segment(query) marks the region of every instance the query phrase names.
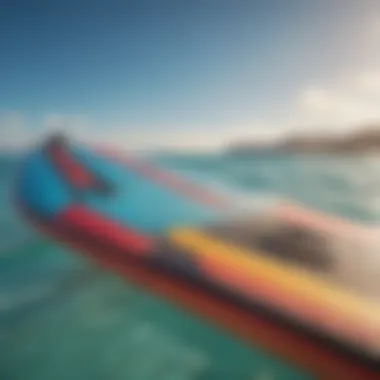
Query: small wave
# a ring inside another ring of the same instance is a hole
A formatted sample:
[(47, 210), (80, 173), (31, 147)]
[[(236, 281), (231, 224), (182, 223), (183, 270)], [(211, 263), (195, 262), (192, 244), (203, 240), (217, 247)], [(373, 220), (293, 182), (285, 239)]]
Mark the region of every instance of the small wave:
[(3, 257), (15, 255), (19, 254), (19, 253), (24, 251), (27, 249), (32, 249), (38, 245), (41, 245), (42, 241), (42, 239), (38, 239), (38, 240), (32, 238), (28, 236), (20, 241), (20, 239), (16, 239), (8, 241), (2, 241), (0, 244), (0, 258)]
[(181, 373), (194, 374), (204, 372), (210, 363), (208, 355), (204, 352), (183, 342), (176, 336), (165, 329), (165, 330), (151, 322), (137, 321), (131, 323), (134, 327), (129, 336), (129, 344), (132, 344), (134, 351), (138, 349), (145, 352), (149, 352), (151, 357), (160, 358), (157, 362), (157, 368), (161, 367), (163, 363), (168, 363), (168, 368), (172, 367), (173, 373), (176, 369), (180, 369)]
[(38, 285), (40, 286), (35, 286), (25, 291), (19, 292), (13, 292), (0, 294), (0, 312), (8, 312), (28, 306), (33, 303), (40, 300), (52, 295), (54, 290), (51, 286), (45, 285)]
[(51, 307), (53, 302), (59, 301), (62, 302), (66, 297), (79, 291), (83, 286), (87, 285), (98, 277), (98, 273), (88, 270), (76, 271), (71, 270), (66, 272), (52, 274), (46, 278), (41, 282), (29, 284), (20, 290), (17, 288), (8, 290), (10, 291), (0, 293), (0, 320), (6, 320), (14, 322), (17, 320), (17, 316), (25, 317), (25, 312), (29, 313), (40, 309), (45, 306)]

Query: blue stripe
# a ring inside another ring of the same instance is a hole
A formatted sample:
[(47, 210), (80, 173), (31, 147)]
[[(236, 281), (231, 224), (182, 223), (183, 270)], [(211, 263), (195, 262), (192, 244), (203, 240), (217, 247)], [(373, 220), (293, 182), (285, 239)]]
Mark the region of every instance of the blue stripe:
[(147, 233), (161, 233), (167, 229), (180, 225), (189, 225), (210, 222), (218, 219), (218, 213), (214, 210), (198, 203), (138, 173), (121, 164), (116, 163), (93, 152), (82, 149), (76, 149), (75, 154), (89, 169), (101, 175), (107, 180), (112, 182), (116, 189), (116, 194), (109, 197), (88, 193), (83, 199), (87, 206), (118, 222)]
[(27, 157), (19, 177), (17, 191), (20, 201), (33, 212), (44, 218), (51, 218), (69, 205), (71, 201), (69, 192), (64, 181), (59, 176), (52, 166), (44, 156), (40, 150), (31, 154)]

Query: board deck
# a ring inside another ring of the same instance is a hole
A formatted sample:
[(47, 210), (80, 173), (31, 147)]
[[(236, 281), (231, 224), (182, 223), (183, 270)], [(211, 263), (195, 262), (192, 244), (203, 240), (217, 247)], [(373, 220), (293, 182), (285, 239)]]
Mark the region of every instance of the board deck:
[[(70, 146), (54, 140), (33, 151), (27, 159), (17, 184), (17, 201), (24, 212), (49, 234), (72, 243), (106, 267), (151, 286), (182, 304), (206, 315), (252, 341), (260, 339), (259, 326), (269, 329), (268, 334), (287, 341), (287, 346), (300, 342), (292, 357), (300, 356), (306, 365), (323, 374), (343, 372), (334, 378), (357, 379), (350, 374), (365, 372), (366, 376), (374, 372), (362, 364), (362, 358), (371, 368), (378, 365), (380, 318), (379, 305), (370, 298), (330, 281), (332, 264), (338, 255), (321, 254), (326, 252), (323, 239), (313, 240), (313, 249), (321, 242), (321, 247), (314, 252), (305, 253), (306, 245), (275, 247), (281, 239), (279, 234), (274, 240), (266, 240), (266, 253), (262, 244), (249, 242), (265, 224), (265, 218), (249, 226), (247, 241), (238, 236), (245, 229), (237, 224), (236, 211), (242, 205), (238, 201), (221, 195), (196, 185), (188, 186), (186, 182), (148, 163), (132, 159), (123, 160), (80, 146)], [(336, 230), (343, 232), (359, 229), (343, 223), (329, 220), (325, 224), (322, 217), (285, 208), (280, 204), (267, 215), (306, 227), (303, 231), (318, 231), (323, 234)], [(268, 309), (279, 317), (284, 314), (295, 318), (301, 325), (310, 326), (340, 343), (341, 354), (327, 345), (320, 347), (321, 341), (294, 330), (296, 323), (292, 325), (275, 322), (267, 314), (259, 317), (256, 303)], [(234, 215), (234, 220), (227, 230), (223, 228), (229, 220), (229, 215)], [(241, 298), (253, 302), (249, 305), (241, 305)], [(302, 235), (289, 240), (301, 242)], [(284, 343), (276, 343), (282, 348)]]

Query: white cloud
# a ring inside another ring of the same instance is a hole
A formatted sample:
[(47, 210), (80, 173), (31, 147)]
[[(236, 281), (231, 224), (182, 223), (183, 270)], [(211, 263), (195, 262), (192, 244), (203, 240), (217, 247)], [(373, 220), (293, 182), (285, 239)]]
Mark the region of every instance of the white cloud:
[(253, 123), (249, 125), (230, 126), (229, 128), (218, 129), (207, 126), (190, 126), (174, 129), (150, 126), (129, 127), (131, 126), (100, 126), (90, 120), (84, 115), (68, 115), (52, 114), (46, 115), (42, 123), (43, 127), (36, 133), (20, 113), (10, 113), (0, 116), (0, 141), (2, 147), (17, 148), (33, 144), (41, 138), (55, 131), (64, 131), (73, 138), (82, 142), (114, 146), (121, 149), (158, 149), (162, 148), (193, 149), (213, 149), (232, 141), (241, 140), (251, 140), (259, 138), (263, 140), (295, 131), (323, 131), (339, 133), (367, 124), (380, 123), (380, 69), (365, 69), (341, 78), (332, 83), (310, 85), (300, 90), (298, 96), (293, 100), (292, 116), (279, 125), (272, 125), (269, 120), (265, 123)]
[(29, 139), (30, 142), (32, 136), (29, 132), (26, 136), (25, 131), (27, 131), (27, 121), (20, 112), (5, 112), (0, 114), (0, 148), (5, 149), (13, 149), (18, 148), (24, 145)]
[(380, 13), (371, 11), (360, 21), (360, 27), (355, 35), (348, 37), (351, 42), (351, 58), (341, 67), (337, 78), (327, 83), (313, 83), (301, 88), (293, 104), (293, 117), (285, 123), (295, 125), (308, 130), (322, 129), (334, 132), (346, 131), (364, 124), (380, 123)]
[[(126, 128), (118, 128), (100, 129), (95, 133), (91, 128), (73, 131), (70, 135), (78, 141), (82, 141), (96, 145), (111, 146), (121, 149), (127, 149), (132, 150), (137, 149), (141, 150), (164, 149), (197, 150), (212, 150), (220, 147), (237, 138), (255, 138), (258, 134), (261, 138), (265, 138), (265, 134), (262, 129), (254, 128), (251, 126), (237, 126), (223, 130), (216, 130), (207, 126), (203, 127), (197, 126), (195, 128), (177, 129), (160, 128), (148, 127), (150, 128), (143, 127), (134, 129)], [(254, 133), (257, 130), (263, 133)]]
[(69, 132), (78, 131), (85, 131), (94, 126), (86, 116), (82, 115), (71, 115), (51, 114), (47, 114), (44, 119), (44, 126), (46, 131), (54, 132), (54, 131), (67, 129)]
[(368, 124), (380, 123), (380, 71), (372, 70), (357, 73), (341, 79), (335, 83), (328, 85), (316, 85), (307, 87), (301, 91), (295, 103), (294, 110), (294, 118), (290, 121), (293, 123), (309, 129), (324, 129), (333, 132), (338, 132), (362, 126)]
[(274, 128), (270, 125), (261, 124), (256, 126), (250, 125), (235, 126), (221, 130), (207, 126), (184, 127), (175, 129), (152, 126), (141, 126), (137, 127), (123, 126), (99, 126), (83, 115), (68, 115), (52, 114), (46, 115), (38, 130), (34, 130), (20, 114), (12, 113), (3, 116), (0, 120), (0, 148), (19, 149), (36, 144), (40, 140), (47, 136), (56, 132), (63, 132), (76, 141), (94, 145), (111, 146), (121, 149), (136, 150), (169, 149), (194, 150), (213, 150), (236, 139), (251, 139), (256, 138), (265, 139), (272, 136)]
[(253, 123), (249, 125), (230, 126), (229, 128), (218, 129), (207, 126), (190, 126), (174, 129), (151, 126), (130, 127), (126, 126), (99, 126), (83, 115), (70, 115), (50, 114), (45, 116), (42, 126), (36, 134), (19, 112), (0, 116), (0, 139), (2, 147), (17, 148), (33, 144), (43, 137), (56, 131), (65, 131), (67, 135), (78, 141), (99, 145), (108, 145), (123, 149), (161, 149), (165, 148), (188, 149), (213, 149), (232, 141), (241, 140), (268, 139), (297, 130), (308, 131), (320, 130), (339, 133), (366, 124), (380, 122), (380, 70), (364, 70), (326, 85), (310, 85), (301, 90), (293, 103), (293, 116), (279, 125), (270, 124), (270, 120), (266, 123)]

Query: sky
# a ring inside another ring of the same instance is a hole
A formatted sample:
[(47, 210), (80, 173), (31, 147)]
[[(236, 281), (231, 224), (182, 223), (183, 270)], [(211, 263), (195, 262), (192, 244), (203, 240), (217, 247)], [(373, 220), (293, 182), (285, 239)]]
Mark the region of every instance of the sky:
[(304, 132), (320, 130), (339, 131), (380, 120), (380, 1), (374, 0), (176, 0), (104, 1), (96, 0), (0, 0), (0, 145), (7, 147), (23, 146), (54, 130), (64, 130), (77, 139), (129, 148), (170, 147), (188, 148), (217, 146), (233, 139), (272, 137), (295, 130)]

